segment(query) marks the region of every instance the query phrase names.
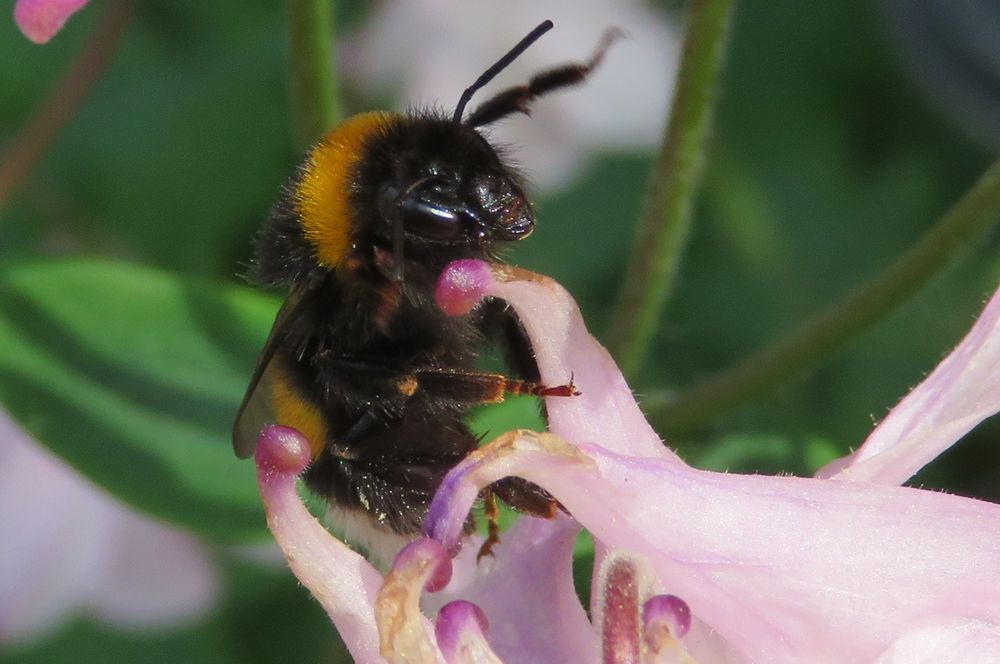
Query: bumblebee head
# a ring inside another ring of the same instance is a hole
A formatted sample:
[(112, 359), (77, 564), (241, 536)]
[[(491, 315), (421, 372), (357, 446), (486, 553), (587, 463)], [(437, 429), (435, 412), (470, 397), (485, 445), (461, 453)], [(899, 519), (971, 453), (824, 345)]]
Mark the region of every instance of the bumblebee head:
[(545, 20), (465, 90), (450, 118), (439, 113), (395, 114), (381, 112), (365, 113), (347, 119), (315, 145), (273, 212), (258, 244), (259, 279), (273, 285), (298, 283), (318, 269), (329, 270), (344, 264), (353, 251), (372, 247), (391, 257), (393, 277), (401, 281), (407, 263), (433, 270), (456, 258), (492, 257), (495, 245), (528, 237), (536, 220), (520, 179), (478, 130), (516, 112), (528, 114), (533, 100), (549, 92), (582, 82), (598, 64), (610, 43), (622, 34), (619, 30), (608, 30), (587, 62), (564, 65), (541, 72), (525, 84), (502, 90), (466, 115), (466, 106), (476, 91), (488, 83), (553, 25)]
[(476, 91), (487, 84), (533, 43), (553, 26), (551, 21), (544, 21), (533, 30), (464, 91), (450, 119), (421, 117), (410, 123), (400, 123), (401, 131), (386, 137), (390, 150), (383, 159), (376, 159), (384, 168), (381, 181), (373, 182), (382, 227), (391, 231), (396, 279), (402, 279), (403, 257), (412, 243), (464, 247), (487, 248), (495, 242), (517, 240), (528, 236), (534, 228), (533, 212), (514, 171), (504, 165), (494, 149), (476, 129), (517, 112), (528, 114), (533, 100), (551, 91), (582, 82), (599, 63), (609, 45), (623, 33), (616, 29), (607, 31), (588, 62), (565, 65), (536, 74), (527, 84), (506, 89), (486, 101), (463, 119), (466, 106)]
[(391, 242), (394, 248), (428, 246), (464, 246), (485, 248), (494, 243), (518, 240), (528, 236), (534, 228), (535, 218), (518, 176), (501, 159), (493, 147), (473, 128), (441, 118), (420, 116), (402, 119), (370, 145), (368, 158), (362, 166), (359, 191), (373, 197), (377, 216), (376, 235), (379, 240)]

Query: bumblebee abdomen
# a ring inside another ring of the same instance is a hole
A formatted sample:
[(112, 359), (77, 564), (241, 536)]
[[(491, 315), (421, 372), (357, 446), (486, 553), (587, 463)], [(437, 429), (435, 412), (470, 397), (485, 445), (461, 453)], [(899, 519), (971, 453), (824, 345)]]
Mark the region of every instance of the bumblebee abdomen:
[(321, 455), (326, 448), (329, 430), (326, 418), (311, 395), (305, 394), (292, 375), (286, 360), (283, 356), (277, 356), (268, 369), (271, 374), (268, 384), (271, 392), (271, 402), (276, 423), (296, 429), (310, 442), (311, 458), (315, 459)]

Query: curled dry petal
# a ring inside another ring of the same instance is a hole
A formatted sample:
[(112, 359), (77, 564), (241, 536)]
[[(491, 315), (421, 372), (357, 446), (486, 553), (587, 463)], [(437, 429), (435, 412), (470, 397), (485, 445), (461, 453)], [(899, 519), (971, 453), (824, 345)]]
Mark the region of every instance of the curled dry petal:
[(852, 454), (827, 466), (818, 475), (840, 479), (863, 480), (889, 484), (901, 484), (957, 441), (979, 423), (1000, 410), (1000, 289), (993, 296), (968, 334), (931, 374), (907, 395), (876, 428), (861, 447)]
[(41, 44), (50, 40), (61, 28), (71, 15), (86, 5), (89, 0), (18, 0), (14, 8), (14, 17), (17, 24), (26, 37), (36, 43)]
[(376, 569), (361, 556), (333, 537), (306, 509), (296, 491), (296, 479), (309, 461), (309, 443), (297, 432), (287, 427), (271, 426), (262, 433), (256, 448), (257, 478), (265, 505), (268, 525), (284, 554), (294, 574), (317, 598), (336, 626), (345, 644), (357, 662), (380, 662), (379, 639), (373, 609), (382, 578)]
[(451, 576), (451, 560), (444, 548), (436, 540), (422, 539), (409, 544), (400, 551), (378, 594), (375, 610), (376, 620), (379, 626), (381, 653), (388, 661), (403, 664), (423, 664), (440, 661), (440, 655), (432, 629), (420, 611), (421, 594), (424, 589), (434, 592), (447, 584)]

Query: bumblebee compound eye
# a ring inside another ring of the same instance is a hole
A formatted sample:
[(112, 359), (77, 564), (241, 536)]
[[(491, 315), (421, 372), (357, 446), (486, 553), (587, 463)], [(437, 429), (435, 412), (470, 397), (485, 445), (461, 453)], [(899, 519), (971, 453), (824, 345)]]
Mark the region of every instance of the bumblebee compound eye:
[(524, 239), (534, 230), (534, 215), (526, 201), (517, 201), (515, 204), (505, 210), (492, 221), (491, 225), (493, 237), (500, 240), (509, 241)]
[(476, 179), (473, 184), (474, 197), (479, 208), (483, 210), (482, 223), (489, 228), (489, 234), (497, 240), (506, 241), (520, 240), (530, 235), (534, 227), (534, 214), (524, 194), (514, 185), (506, 179), (489, 176), (484, 176)]
[(468, 228), (479, 223), (477, 215), (455, 196), (429, 182), (422, 181), (402, 192), (393, 185), (385, 185), (379, 190), (378, 199), (379, 213), (395, 228), (398, 223), (406, 234), (430, 240), (445, 241), (454, 240), (464, 237)]

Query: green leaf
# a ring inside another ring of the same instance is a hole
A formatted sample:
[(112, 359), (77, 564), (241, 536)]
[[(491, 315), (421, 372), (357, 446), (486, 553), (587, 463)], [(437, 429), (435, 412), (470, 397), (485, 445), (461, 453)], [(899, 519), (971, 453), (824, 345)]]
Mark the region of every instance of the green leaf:
[(131, 265), (86, 260), (31, 262), (0, 271), (0, 400), (33, 436), (88, 477), (140, 509), (222, 541), (244, 541), (265, 534), (253, 463), (237, 461), (231, 450), (229, 430), (277, 306), (275, 299), (237, 287), (218, 287)]

